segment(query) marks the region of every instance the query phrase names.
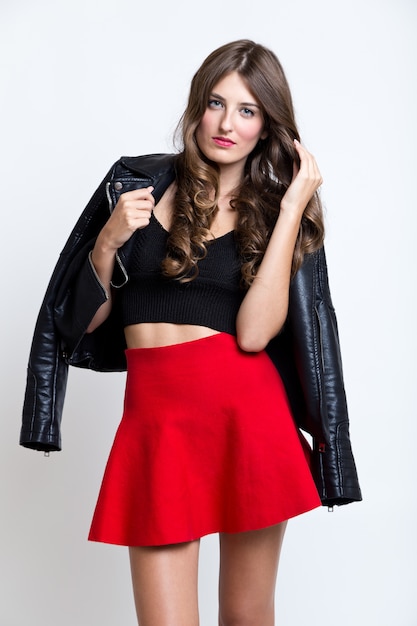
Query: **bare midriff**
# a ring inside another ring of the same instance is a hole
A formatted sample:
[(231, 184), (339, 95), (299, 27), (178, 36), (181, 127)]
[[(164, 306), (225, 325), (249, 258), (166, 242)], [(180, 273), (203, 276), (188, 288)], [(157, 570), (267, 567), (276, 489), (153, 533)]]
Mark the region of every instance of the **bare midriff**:
[(162, 323), (142, 323), (130, 325), (125, 328), (125, 336), (128, 349), (139, 348), (146, 348), (159, 347), (178, 344), (204, 338), (213, 335), (218, 334), (219, 331), (203, 326), (183, 324), (179, 324), (160, 322)]

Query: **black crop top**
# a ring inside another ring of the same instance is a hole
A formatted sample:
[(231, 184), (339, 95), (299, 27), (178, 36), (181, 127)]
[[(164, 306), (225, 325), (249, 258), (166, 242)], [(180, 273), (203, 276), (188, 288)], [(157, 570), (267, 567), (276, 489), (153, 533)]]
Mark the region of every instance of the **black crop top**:
[(241, 276), (241, 264), (233, 231), (215, 239), (207, 244), (207, 256), (198, 262), (199, 275), (189, 283), (182, 283), (162, 275), (161, 264), (166, 255), (166, 245), (169, 234), (152, 213), (149, 225), (135, 233), (135, 245), (127, 269), (129, 280), (122, 290), (121, 297), (122, 314), (124, 326), (146, 322), (165, 322), (206, 326), (215, 330), (236, 335), (236, 316), (245, 292), (239, 285)]

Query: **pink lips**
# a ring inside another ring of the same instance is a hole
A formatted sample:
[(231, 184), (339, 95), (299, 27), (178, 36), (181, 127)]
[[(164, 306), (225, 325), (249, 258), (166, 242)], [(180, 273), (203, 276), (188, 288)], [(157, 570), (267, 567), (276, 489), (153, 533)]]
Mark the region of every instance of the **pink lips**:
[(223, 137), (213, 137), (213, 141), (219, 146), (224, 147), (230, 147), (236, 144), (235, 143), (235, 142), (227, 138)]

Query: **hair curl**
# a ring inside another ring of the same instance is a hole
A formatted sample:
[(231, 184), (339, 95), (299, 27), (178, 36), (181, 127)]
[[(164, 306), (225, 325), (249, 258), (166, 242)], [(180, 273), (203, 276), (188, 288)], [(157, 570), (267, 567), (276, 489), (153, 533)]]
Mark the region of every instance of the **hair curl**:
[[(231, 206), (237, 211), (238, 219), (236, 232), (239, 251), (242, 261), (242, 284), (247, 287), (251, 284), (265, 252), (271, 232), (279, 214), (281, 200), (292, 180), (294, 161), (300, 163), (292, 140), (300, 138), (296, 124), (290, 89), (282, 67), (275, 54), (265, 47), (250, 40), (239, 40), (222, 46), (208, 56), (192, 79), (187, 107), (177, 127), (176, 135), (181, 141), (181, 150), (176, 157), (176, 169), (177, 191), (167, 254), (162, 267), (165, 275), (187, 283), (198, 274), (197, 262), (206, 255), (206, 243), (210, 236), (210, 227), (218, 210), (219, 182), (219, 167), (206, 158), (199, 148), (196, 139), (196, 130), (204, 114), (213, 88), (223, 77), (234, 71), (239, 73), (260, 105), (267, 134), (266, 139), (260, 140), (246, 161), (243, 180), (231, 201)], [(312, 252), (322, 245), (324, 237), (323, 213), (317, 192), (309, 202), (303, 215), (293, 255), (292, 275), (298, 270), (306, 253)]]

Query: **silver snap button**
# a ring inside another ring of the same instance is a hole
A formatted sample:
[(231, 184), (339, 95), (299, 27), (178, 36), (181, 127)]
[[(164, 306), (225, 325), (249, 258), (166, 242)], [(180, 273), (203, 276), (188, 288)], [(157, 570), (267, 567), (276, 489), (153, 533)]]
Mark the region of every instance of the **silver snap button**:
[(117, 191), (121, 190), (123, 188), (123, 184), (120, 182), (116, 182), (114, 186)]

